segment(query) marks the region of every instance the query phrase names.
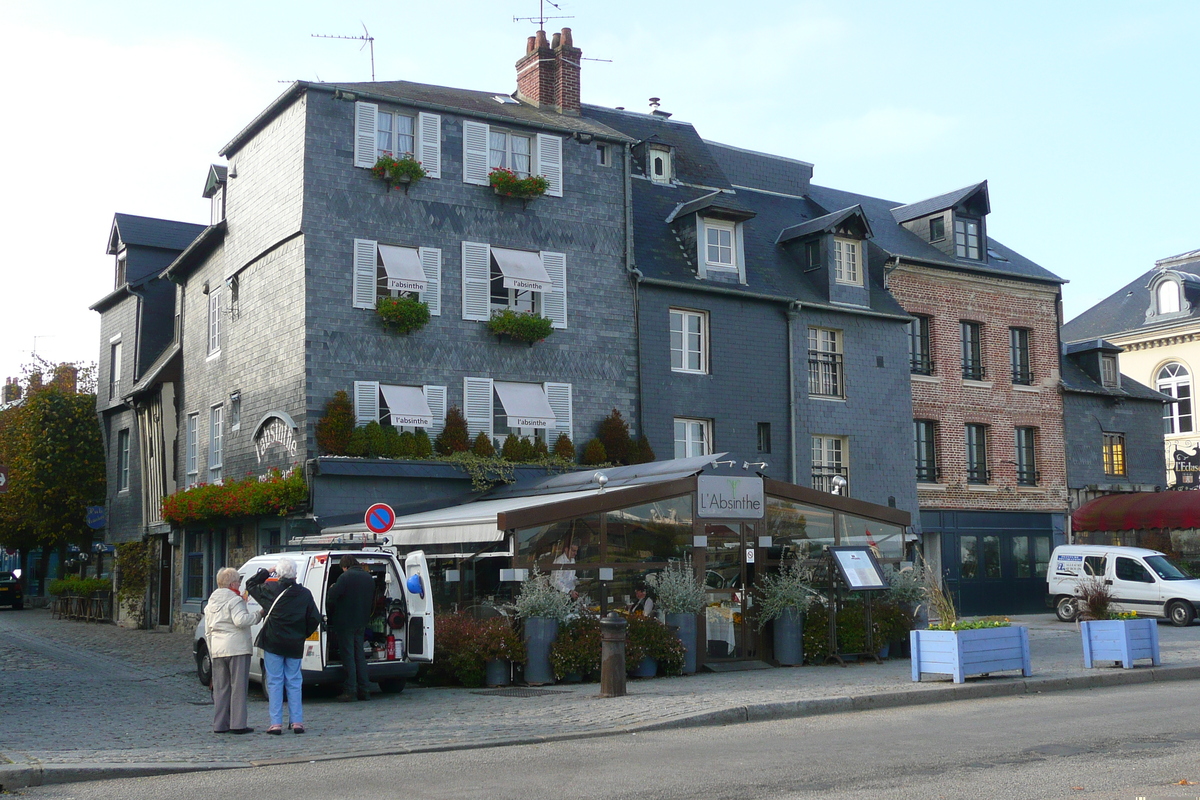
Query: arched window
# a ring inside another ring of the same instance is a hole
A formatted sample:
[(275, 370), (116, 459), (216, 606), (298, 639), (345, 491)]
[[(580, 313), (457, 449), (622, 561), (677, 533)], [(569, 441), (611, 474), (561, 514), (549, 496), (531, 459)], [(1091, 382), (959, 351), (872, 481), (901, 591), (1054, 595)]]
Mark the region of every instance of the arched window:
[(1157, 298), (1157, 314), (1165, 314), (1179, 312), (1180, 308), (1179, 286), (1175, 281), (1168, 279), (1161, 282), (1157, 288), (1156, 296)]
[(1176, 398), (1176, 402), (1164, 405), (1164, 433), (1168, 435), (1193, 431), (1193, 422), (1191, 380), (1187, 369), (1180, 363), (1169, 363), (1158, 372), (1156, 384), (1158, 391)]

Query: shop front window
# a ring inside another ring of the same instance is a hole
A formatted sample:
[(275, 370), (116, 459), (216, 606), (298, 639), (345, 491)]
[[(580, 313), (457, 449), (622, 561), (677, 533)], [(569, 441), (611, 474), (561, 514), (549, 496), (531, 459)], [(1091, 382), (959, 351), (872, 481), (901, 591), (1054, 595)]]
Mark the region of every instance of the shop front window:
[(607, 561), (611, 563), (630, 562), (664, 562), (690, 554), (692, 545), (692, 494), (607, 512)]
[(841, 514), (839, 520), (840, 535), (839, 545), (869, 546), (879, 560), (899, 560), (903, 558), (904, 548), (903, 528), (859, 517), (848, 514)]
[(835, 544), (835, 533), (833, 511), (775, 497), (768, 497), (766, 513), (767, 534), (772, 538), (772, 549), (787, 547), (801, 558), (814, 558), (819, 556), (825, 546)]
[(518, 556), (522, 564), (530, 565), (543, 572), (567, 572), (562, 565), (578, 563), (599, 563), (601, 555), (600, 519), (597, 514), (519, 530), (517, 534), (518, 544)]

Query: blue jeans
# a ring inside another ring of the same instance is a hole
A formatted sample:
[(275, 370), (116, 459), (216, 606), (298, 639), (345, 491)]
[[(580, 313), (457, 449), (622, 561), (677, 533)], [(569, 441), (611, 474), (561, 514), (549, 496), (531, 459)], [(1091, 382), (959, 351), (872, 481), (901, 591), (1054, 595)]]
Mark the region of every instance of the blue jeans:
[(264, 658), (266, 673), (266, 686), (268, 694), (270, 725), (282, 725), (283, 698), (285, 686), (288, 701), (289, 721), (294, 724), (303, 724), (301, 658), (288, 658), (265, 651)]

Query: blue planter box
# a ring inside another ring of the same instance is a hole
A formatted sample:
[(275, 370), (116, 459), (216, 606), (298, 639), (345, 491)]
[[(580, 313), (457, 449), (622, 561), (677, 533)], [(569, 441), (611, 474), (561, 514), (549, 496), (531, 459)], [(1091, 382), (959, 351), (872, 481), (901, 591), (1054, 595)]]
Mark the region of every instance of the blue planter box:
[(922, 673), (947, 674), (953, 676), (954, 683), (963, 683), (966, 676), (984, 674), (1007, 670), (1020, 670), (1026, 678), (1032, 674), (1028, 640), (1028, 629), (1021, 626), (955, 631), (914, 630), (910, 632), (912, 680), (919, 683)]
[(1095, 661), (1120, 661), (1125, 669), (1132, 669), (1134, 659), (1150, 658), (1154, 667), (1161, 664), (1157, 623), (1155, 619), (1143, 619), (1086, 621), (1080, 623), (1082, 638), (1085, 668), (1092, 668)]

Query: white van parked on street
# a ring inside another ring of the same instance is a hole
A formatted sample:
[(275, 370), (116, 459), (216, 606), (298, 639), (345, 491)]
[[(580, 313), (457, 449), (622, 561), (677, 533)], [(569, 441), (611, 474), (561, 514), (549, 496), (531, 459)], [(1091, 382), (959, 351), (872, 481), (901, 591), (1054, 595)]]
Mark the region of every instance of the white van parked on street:
[(1113, 598), (1111, 606), (1116, 611), (1134, 611), (1141, 616), (1167, 618), (1176, 626), (1187, 626), (1194, 620), (1200, 603), (1200, 581), (1173, 563), (1161, 552), (1144, 548), (1096, 545), (1062, 545), (1053, 550), (1047, 576), (1048, 590), (1047, 603), (1055, 608), (1056, 614), (1061, 621), (1073, 621), (1079, 616), (1075, 593), (1081, 579), (1091, 576), (1097, 577), (1110, 587)]
[[(296, 564), (297, 583), (309, 589), (323, 618), (327, 617), (327, 592), (341, 574), (340, 560), (343, 555), (353, 555), (376, 581), (376, 608), (367, 630), (365, 644), (369, 680), (379, 684), (384, 692), (401, 692), (408, 678), (415, 677), (420, 663), (432, 662), (434, 649), (434, 618), (427, 563), (423, 550), (406, 554), (403, 564), (391, 550), (365, 549), (288, 552), (256, 556), (238, 568), (243, 582), (262, 568), (273, 570), (279, 559), (288, 558)], [(336, 651), (336, 638), (321, 627), (306, 642), (301, 664), (304, 684), (334, 684), (344, 679), (341, 657)], [(195, 631), (193, 648), (200, 682), (206, 686), (211, 683), (211, 664), (204, 636), (203, 615)], [(262, 683), (264, 673), (262, 649), (254, 648), (249, 673), (252, 680)], [(253, 612), (262, 608), (252, 597), (246, 603)], [(261, 620), (252, 627), (251, 636), (256, 638), (262, 624)]]

